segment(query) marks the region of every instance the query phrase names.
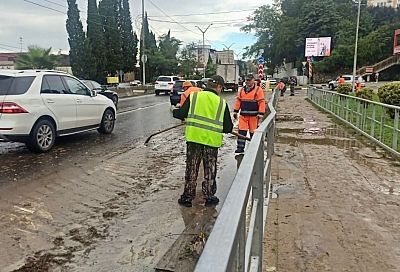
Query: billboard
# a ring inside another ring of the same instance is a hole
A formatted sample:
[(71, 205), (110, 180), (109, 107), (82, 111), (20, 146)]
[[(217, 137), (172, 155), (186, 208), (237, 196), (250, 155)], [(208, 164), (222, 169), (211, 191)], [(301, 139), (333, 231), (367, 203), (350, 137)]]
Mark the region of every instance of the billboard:
[(307, 57), (312, 57), (310, 56), (319, 57), (330, 56), (331, 50), (331, 37), (322, 37), (318, 38), (306, 38), (305, 55)]

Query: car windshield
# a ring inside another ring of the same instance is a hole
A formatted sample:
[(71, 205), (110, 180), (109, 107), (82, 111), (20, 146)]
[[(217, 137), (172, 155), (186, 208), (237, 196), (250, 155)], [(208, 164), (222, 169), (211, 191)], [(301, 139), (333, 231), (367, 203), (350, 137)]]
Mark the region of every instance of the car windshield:
[(183, 82), (185, 81), (176, 81), (175, 83), (175, 87), (182, 87), (183, 86)]
[(93, 81), (91, 81), (92, 85), (93, 85), (94, 89), (101, 89), (101, 85), (97, 82)]
[(171, 80), (171, 78), (169, 77), (160, 77), (156, 80), (158, 81), (165, 82), (170, 82)]
[(18, 95), (26, 93), (27, 91), (30, 87), (35, 77), (34, 76), (16, 77), (4, 76), (0, 76), (0, 95)]

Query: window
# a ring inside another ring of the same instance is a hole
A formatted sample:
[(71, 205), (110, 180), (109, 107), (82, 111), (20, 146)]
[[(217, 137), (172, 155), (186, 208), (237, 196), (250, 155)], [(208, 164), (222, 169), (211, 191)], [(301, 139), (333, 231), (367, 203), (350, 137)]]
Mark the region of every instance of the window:
[(175, 87), (182, 87), (183, 85), (183, 81), (176, 81), (175, 83)]
[(69, 77), (63, 77), (68, 87), (70, 93), (80, 95), (85, 95), (90, 96), (90, 92), (87, 88), (87, 87), (77, 80), (73, 78)]
[(173, 77), (173, 81), (178, 81), (180, 79), (177, 77)]
[(165, 82), (171, 82), (171, 78), (169, 77), (160, 77), (156, 80), (158, 81)]
[(43, 77), (42, 85), (41, 90), (42, 95), (43, 94), (66, 94), (67, 92), (65, 87), (60, 76), (54, 75), (47, 75)]
[(0, 95), (20, 95), (26, 93), (30, 87), (32, 83), (35, 78), (35, 76), (14, 77), (4, 76), (0, 76)]

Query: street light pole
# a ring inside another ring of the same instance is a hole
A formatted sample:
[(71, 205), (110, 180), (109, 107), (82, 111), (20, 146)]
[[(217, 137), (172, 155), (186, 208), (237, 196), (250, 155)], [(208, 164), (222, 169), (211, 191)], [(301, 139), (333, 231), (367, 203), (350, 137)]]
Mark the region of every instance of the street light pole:
[(358, 47), (358, 40), (359, 28), (360, 20), (361, 4), (361, 0), (358, 0), (358, 10), (357, 23), (356, 32), (355, 49), (354, 57), (353, 70), (352, 88), (352, 92), (356, 91), (355, 90), (355, 82), (356, 72)]
[(203, 78), (205, 78), (206, 68), (207, 63), (205, 62), (206, 58), (205, 53), (205, 34), (207, 31), (213, 24), (211, 24), (213, 23), (209, 24), (207, 28), (203, 31), (200, 27), (196, 26), (202, 33), (203, 39), (203, 46), (202, 48), (204, 61), (203, 66), (204, 64), (203, 73)]
[(147, 59), (145, 53), (145, 32), (144, 28), (145, 18), (145, 11), (144, 0), (142, 0), (142, 70), (142, 82), (143, 86), (145, 86), (146, 80), (146, 75), (145, 68)]

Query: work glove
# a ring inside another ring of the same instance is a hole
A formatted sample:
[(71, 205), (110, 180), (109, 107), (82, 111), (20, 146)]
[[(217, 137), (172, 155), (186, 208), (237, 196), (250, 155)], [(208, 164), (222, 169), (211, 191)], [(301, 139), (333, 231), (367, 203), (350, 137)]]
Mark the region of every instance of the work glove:
[(233, 112), (233, 116), (234, 120), (237, 120), (238, 116), (239, 115), (235, 112), (234, 114)]

